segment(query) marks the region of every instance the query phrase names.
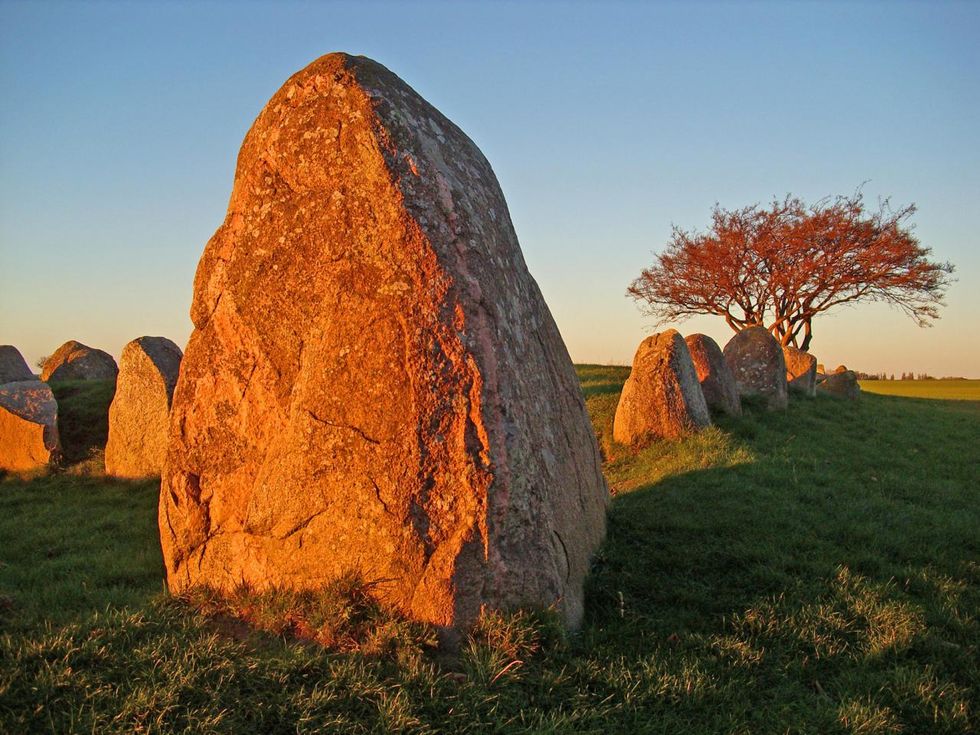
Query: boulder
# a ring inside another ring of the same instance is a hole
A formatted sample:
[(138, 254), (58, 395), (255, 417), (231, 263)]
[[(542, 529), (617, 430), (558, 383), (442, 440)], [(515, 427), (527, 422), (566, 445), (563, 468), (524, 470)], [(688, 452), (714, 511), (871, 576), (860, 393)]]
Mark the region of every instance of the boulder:
[(24, 471), (46, 466), (60, 457), (60, 447), (57, 423), (57, 404), (48, 384), (35, 379), (11, 382), (0, 385), (0, 469), (11, 471)]
[(766, 399), (767, 407), (771, 410), (785, 409), (787, 405), (787, 387), (785, 359), (780, 344), (767, 329), (761, 326), (753, 326), (738, 332), (726, 345), (723, 352), (725, 360), (733, 373), (740, 396), (760, 396)]
[(19, 381), (29, 381), (37, 379), (18, 349), (11, 345), (0, 345), (0, 384)]
[(581, 621), (584, 581), (592, 553), (604, 536), (607, 493), (596, 442), (572, 364), (555, 323), (525, 264), (502, 192), (487, 160), (464, 133), (386, 68), (367, 58), (331, 53), (291, 77), (264, 108), (243, 141), (227, 217), (206, 247), (196, 274), (191, 314), (194, 325), (174, 392), (168, 454), (161, 483), (160, 532), (169, 588), (176, 592), (201, 583), (229, 591), (238, 585), (315, 589), (350, 571), (371, 582), (374, 593), (413, 618), (451, 630), (474, 622), (482, 610), (553, 605), (571, 627)]
[(857, 399), (860, 394), (860, 388), (856, 374), (852, 371), (847, 370), (826, 376), (826, 379), (819, 383), (817, 387), (823, 393), (834, 396), (851, 399)]
[(848, 368), (844, 365), (838, 365), (834, 370), (832, 374), (840, 374), (848, 371)]
[(676, 438), (696, 431), (711, 424), (707, 405), (687, 346), (682, 336), (674, 329), (649, 336), (641, 343), (635, 355), (631, 373), (623, 387), (614, 420), (613, 439), (624, 444), (635, 444), (649, 438)]
[(44, 382), (75, 380), (108, 380), (115, 379), (118, 372), (118, 368), (112, 356), (101, 350), (89, 347), (73, 340), (65, 343), (60, 347), (45, 361), (40, 377)]
[(108, 422), (108, 438), (105, 449), (106, 474), (128, 478), (160, 476), (167, 449), (170, 407), (182, 356), (180, 348), (168, 338), (145, 336), (132, 341), (123, 348), (114, 397), (109, 409)]
[(786, 367), (786, 377), (789, 389), (797, 391), (809, 397), (815, 396), (817, 377), (817, 361), (814, 356), (791, 345), (782, 346)]
[(741, 403), (733, 374), (724, 359), (721, 349), (713, 339), (703, 334), (694, 334), (688, 336), (685, 340), (699, 380), (705, 401), (710, 409), (736, 416), (741, 415)]

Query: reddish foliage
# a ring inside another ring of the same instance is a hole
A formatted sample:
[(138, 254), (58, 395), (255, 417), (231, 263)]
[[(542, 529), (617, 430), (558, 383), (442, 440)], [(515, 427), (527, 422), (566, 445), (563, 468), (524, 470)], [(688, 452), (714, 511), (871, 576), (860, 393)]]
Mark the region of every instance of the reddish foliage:
[(689, 232), (675, 227), (667, 248), (630, 286), (627, 293), (641, 303), (646, 312), (663, 323), (702, 314), (723, 316), (735, 332), (752, 325), (764, 325), (783, 343), (808, 349), (812, 336), (812, 317), (837, 305), (859, 301), (882, 301), (901, 308), (922, 327), (937, 317), (954, 266), (927, 260), (931, 250), (920, 245), (907, 223), (916, 210), (914, 204), (895, 211), (884, 200), (875, 212), (866, 210), (861, 193), (822, 200), (811, 206), (791, 196), (764, 209), (757, 205), (730, 212), (715, 205), (708, 233)]

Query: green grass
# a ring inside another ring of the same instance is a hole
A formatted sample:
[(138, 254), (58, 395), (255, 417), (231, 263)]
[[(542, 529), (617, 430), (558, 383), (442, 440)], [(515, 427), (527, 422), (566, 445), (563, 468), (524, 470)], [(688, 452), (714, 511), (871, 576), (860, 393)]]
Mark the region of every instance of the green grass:
[(432, 630), (407, 623), (373, 602), (355, 577), (317, 595), (241, 592), (227, 600), (200, 591), (177, 601), (161, 593), (162, 572), (155, 526), (156, 491), (152, 483), (126, 484), (64, 474), (32, 480), (7, 478), (0, 487), (0, 732), (275, 732), (782, 733), (971, 733), (979, 730), (980, 679), (980, 403), (864, 394), (859, 401), (792, 398), (788, 412), (768, 414), (755, 407), (688, 440), (653, 443), (638, 451), (612, 444), (609, 433), (619, 389), (629, 369), (581, 365), (579, 371), (614, 493), (607, 538), (588, 581), (586, 622), (579, 635), (565, 636), (546, 612), (490, 616), (467, 637), (455, 657), (436, 652)]
[(878, 394), (931, 399), (980, 401), (980, 380), (956, 379), (948, 380), (909, 380), (897, 381), (865, 380), (859, 381), (862, 390)]
[(65, 462), (75, 463), (104, 448), (108, 434), (108, 411), (115, 392), (115, 380), (78, 380), (53, 382), (50, 386), (58, 404), (58, 426)]

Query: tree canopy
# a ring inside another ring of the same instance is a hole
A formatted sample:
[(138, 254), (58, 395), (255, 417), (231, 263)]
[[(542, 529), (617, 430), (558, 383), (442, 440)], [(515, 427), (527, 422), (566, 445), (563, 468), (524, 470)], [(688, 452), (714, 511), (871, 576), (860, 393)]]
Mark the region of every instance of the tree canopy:
[(816, 315), (841, 304), (863, 301), (882, 301), (901, 309), (922, 327), (939, 317), (938, 310), (954, 269), (952, 264), (929, 261), (930, 249), (922, 246), (912, 233), (910, 220), (916, 209), (914, 204), (893, 211), (886, 199), (874, 210), (867, 209), (861, 193), (824, 199), (810, 205), (791, 195), (764, 208), (759, 204), (732, 211), (714, 206), (710, 229), (704, 233), (674, 228), (668, 245), (627, 289), (647, 314), (663, 323), (701, 314), (722, 316), (735, 332), (754, 325), (765, 325), (781, 343), (808, 350), (812, 337), (812, 320)]

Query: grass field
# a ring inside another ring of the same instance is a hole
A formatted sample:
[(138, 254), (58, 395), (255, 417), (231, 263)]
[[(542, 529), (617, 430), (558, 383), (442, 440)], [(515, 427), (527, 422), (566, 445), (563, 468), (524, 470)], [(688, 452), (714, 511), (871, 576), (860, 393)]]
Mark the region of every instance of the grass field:
[[(98, 476), (92, 459), (79, 470), (28, 480), (5, 478), (0, 487), (0, 732), (447, 733), (976, 733), (980, 726), (980, 403), (864, 394), (859, 401), (792, 398), (788, 411), (769, 415), (751, 404), (742, 419), (724, 419), (697, 437), (633, 450), (611, 443), (611, 421), (627, 368), (578, 367), (613, 492), (608, 534), (587, 584), (587, 616), (581, 633), (565, 637), (546, 613), (493, 616), (472, 632), (456, 657), (435, 653), (432, 633), (376, 606), (354, 579), (319, 596), (271, 595), (251, 600), (255, 629), (234, 619), (240, 607), (201, 595), (178, 601), (164, 595), (156, 525), (156, 484), (114, 482)], [(332, 649), (311, 645), (274, 620), (293, 614), (334, 632)]]
[(859, 381), (863, 391), (879, 394), (916, 398), (952, 400), (966, 400), (980, 402), (980, 380), (956, 379), (958, 380), (917, 380), (895, 381), (865, 380)]

